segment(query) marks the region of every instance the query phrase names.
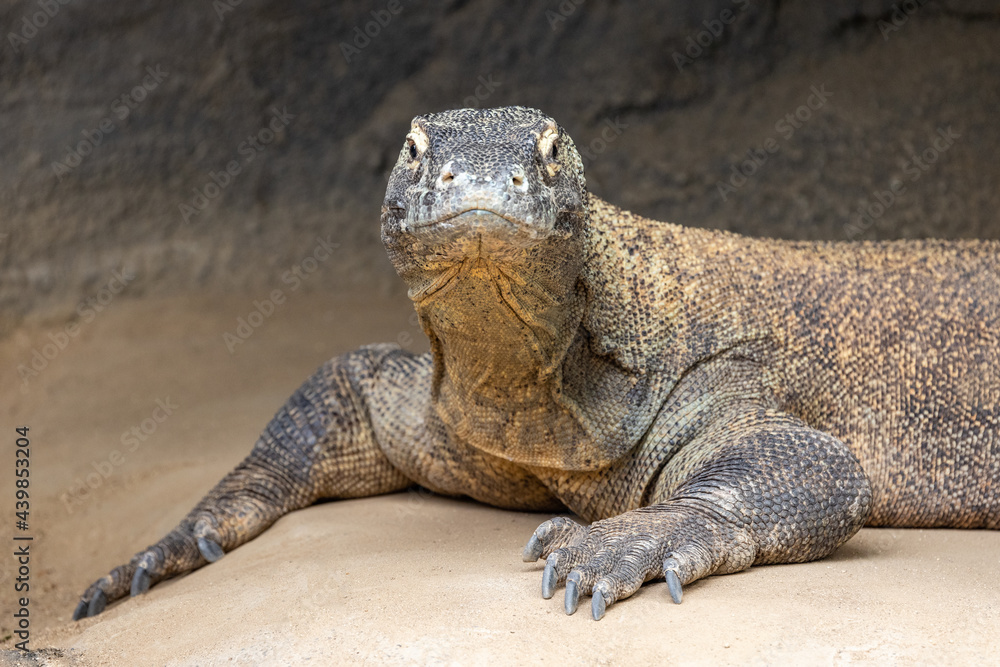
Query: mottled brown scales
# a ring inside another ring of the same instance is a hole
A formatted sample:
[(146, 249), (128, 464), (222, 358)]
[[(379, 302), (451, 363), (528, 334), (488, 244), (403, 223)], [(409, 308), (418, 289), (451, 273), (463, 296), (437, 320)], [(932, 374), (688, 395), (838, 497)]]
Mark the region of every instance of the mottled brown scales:
[(335, 358), (305, 383), (271, 421), (247, 459), (213, 489), (173, 532), (88, 588), (74, 617), (98, 614), (107, 603), (213, 561), (260, 533), (282, 515), (322, 498), (358, 497), (404, 489), (410, 483), (512, 509), (569, 509), (592, 524), (558, 518), (542, 523), (523, 551), (527, 560), (546, 558), (542, 589), (546, 598), (564, 580), (566, 612), (575, 612), (581, 595), (590, 595), (593, 618), (652, 578), (664, 578), (675, 602), (689, 581), (758, 564), (810, 560), (828, 555), (864, 525), (1000, 528), (1000, 243), (983, 241), (904, 241), (873, 243), (810, 243), (757, 239), (657, 222), (631, 214), (588, 194), (580, 158), (570, 138), (554, 121), (534, 109), (512, 108), (444, 112), (415, 118), (390, 178), (382, 213), (382, 238), (430, 339), (431, 353), (416, 356), (393, 346), (372, 346)]

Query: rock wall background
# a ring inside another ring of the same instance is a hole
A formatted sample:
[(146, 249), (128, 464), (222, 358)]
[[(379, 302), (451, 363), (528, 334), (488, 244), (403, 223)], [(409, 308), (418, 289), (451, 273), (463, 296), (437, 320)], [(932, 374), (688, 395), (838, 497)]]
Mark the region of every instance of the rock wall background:
[[(385, 181), (412, 115), (459, 106), (523, 104), (550, 112), (588, 152), (588, 185), (600, 196), (649, 216), (687, 224), (799, 239), (873, 239), (928, 236), (1000, 238), (1000, 8), (993, 2), (962, 0), (753, 1), (564, 2), (379, 0), (327, 3), (309, 0), (133, 1), (36, 0), (4, 3), (0, 13), (0, 304), (0, 333), (27, 317), (66, 318), (110, 282), (115, 270), (129, 278), (125, 294), (267, 289), (312, 254), (321, 240), (338, 248), (302, 281), (311, 289), (400, 289), (378, 241), (378, 217)], [(862, 218), (859, 206), (879, 214)]]

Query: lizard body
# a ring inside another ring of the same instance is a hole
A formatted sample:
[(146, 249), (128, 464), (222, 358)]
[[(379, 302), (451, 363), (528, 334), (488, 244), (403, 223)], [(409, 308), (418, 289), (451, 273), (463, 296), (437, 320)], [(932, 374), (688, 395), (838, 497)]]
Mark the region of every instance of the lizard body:
[(543, 597), (564, 581), (567, 613), (590, 594), (593, 618), (652, 578), (666, 578), (671, 597), (680, 602), (682, 586), (706, 575), (737, 571), (755, 564), (804, 561), (826, 556), (866, 525), (1000, 528), (1000, 243), (987, 241), (793, 242), (747, 237), (653, 221), (615, 207), (587, 192), (580, 157), (563, 128), (537, 110), (512, 108), (458, 111), (416, 117), (390, 178), (382, 214), (382, 238), (431, 342), (431, 353), (418, 356), (388, 345), (370, 346), (328, 361), (277, 413), (246, 460), (203, 499), (173, 532), (87, 589), (74, 616), (95, 615), (109, 602), (210, 562), (257, 535), (283, 514), (324, 498), (356, 497), (399, 490), (413, 484), (511, 509), (571, 510), (592, 524), (557, 518), (542, 524), (523, 550), (526, 561), (544, 557)]

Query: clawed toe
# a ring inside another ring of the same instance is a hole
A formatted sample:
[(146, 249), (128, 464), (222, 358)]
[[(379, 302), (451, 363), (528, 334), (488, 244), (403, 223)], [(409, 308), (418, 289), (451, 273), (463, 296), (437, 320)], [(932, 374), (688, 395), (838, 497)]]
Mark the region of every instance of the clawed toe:
[(201, 554), (208, 562), (212, 563), (217, 561), (223, 557), (225, 553), (221, 547), (215, 542), (203, 537), (199, 537), (197, 540), (197, 545)]
[(80, 600), (73, 613), (72, 617), (74, 621), (98, 615), (106, 608), (108, 601), (106, 594), (98, 588), (87, 601), (86, 595)]
[(542, 598), (549, 599), (553, 597), (555, 588), (558, 581), (556, 570), (556, 560), (551, 555), (547, 560), (542, 579)]
[(92, 617), (98, 615), (106, 608), (107, 602), (107, 598), (105, 594), (102, 590), (98, 590), (91, 599), (88, 606), (87, 615), (88, 617)]
[(146, 569), (138, 566), (131, 582), (130, 595), (133, 597), (147, 592), (151, 584), (151, 579), (149, 574)]
[(541, 541), (534, 533), (524, 548), (522, 554), (522, 558), (524, 562), (535, 562), (541, 557), (543, 550), (543, 546)]
[(601, 620), (605, 614), (607, 606), (604, 595), (600, 589), (593, 590), (591, 606), (593, 621)]
[(564, 608), (567, 615), (571, 615), (577, 611), (579, 600), (579, 591), (580, 575), (576, 571), (567, 576), (565, 592)]
[(665, 573), (668, 590), (674, 603), (680, 604), (682, 600), (682, 585), (678, 576), (674, 570), (666, 570)]

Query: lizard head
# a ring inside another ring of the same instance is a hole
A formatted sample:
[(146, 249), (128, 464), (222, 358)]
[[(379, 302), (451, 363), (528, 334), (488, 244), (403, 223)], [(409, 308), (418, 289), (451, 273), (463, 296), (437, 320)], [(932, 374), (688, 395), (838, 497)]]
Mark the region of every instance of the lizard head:
[(580, 261), (580, 228), (586, 217), (587, 195), (581, 159), (570, 137), (553, 119), (534, 109), (516, 107), (486, 109), (462, 109), (414, 117), (389, 179), (381, 217), (383, 242), (397, 271), (410, 287), (410, 297), (418, 302), (444, 288), (461, 272), (475, 266), (517, 274), (529, 281), (553, 288), (551, 278), (571, 279)]

